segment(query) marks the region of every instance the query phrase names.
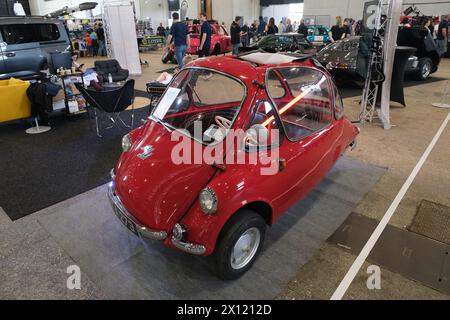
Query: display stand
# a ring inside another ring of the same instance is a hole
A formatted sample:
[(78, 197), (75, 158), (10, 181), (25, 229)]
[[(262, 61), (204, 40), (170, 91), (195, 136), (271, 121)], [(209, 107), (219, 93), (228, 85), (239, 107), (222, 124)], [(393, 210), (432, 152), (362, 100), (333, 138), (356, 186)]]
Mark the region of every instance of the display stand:
[(28, 134), (38, 134), (47, 132), (51, 130), (51, 127), (47, 126), (39, 126), (37, 118), (35, 118), (35, 122), (36, 126), (28, 129), (25, 132)]
[[(63, 90), (65, 98), (65, 102), (66, 110), (68, 115), (75, 115), (87, 112), (87, 110), (86, 109), (78, 111), (79, 112), (70, 112), (69, 103), (70, 98), (67, 94), (67, 89), (65, 81), (65, 79), (74, 77), (78, 77), (81, 78), (81, 82), (84, 87), (84, 80), (83, 73), (81, 72), (75, 72), (77, 73), (73, 73), (62, 75), (57, 75), (58, 78), (61, 79), (62, 83)], [(75, 95), (73, 95), (72, 98), (78, 95), (81, 95), (81, 93)]]
[(443, 91), (442, 94), (441, 102), (437, 103), (432, 103), (432, 106), (439, 108), (450, 108), (450, 104), (446, 103), (447, 98), (448, 100), (449, 86), (449, 81), (447, 80), (444, 85)]

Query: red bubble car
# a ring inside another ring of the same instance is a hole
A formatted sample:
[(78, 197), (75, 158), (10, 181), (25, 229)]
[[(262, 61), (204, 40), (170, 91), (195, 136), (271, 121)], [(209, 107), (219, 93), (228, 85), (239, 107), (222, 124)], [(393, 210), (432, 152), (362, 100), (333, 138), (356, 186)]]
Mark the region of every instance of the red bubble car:
[[(224, 54), (228, 53), (232, 51), (231, 38), (228, 33), (224, 26), (213, 21), (210, 21), (210, 25), (212, 30), (210, 52), (211, 55), (215, 55)], [(196, 23), (188, 25), (188, 31), (190, 35), (190, 45), (186, 53), (192, 55), (197, 55), (200, 44), (200, 32), (201, 26), (199, 23)], [(173, 43), (168, 50), (164, 53), (161, 59), (164, 64), (169, 62), (176, 63), (176, 58)]]
[(125, 136), (122, 141), (123, 152), (117, 165), (111, 172), (112, 180), (107, 191), (115, 213), (129, 230), (143, 239), (160, 240), (164, 245), (195, 255), (215, 255), (217, 275), (224, 279), (236, 279), (251, 267), (262, 247), (267, 227), (273, 225), (284, 212), (308, 194), (326, 175), (346, 149), (354, 147), (358, 130), (344, 115), (341, 97), (329, 73), (316, 61), (308, 57), (254, 52), (238, 57), (209, 57), (191, 62), (175, 76), (145, 124)]

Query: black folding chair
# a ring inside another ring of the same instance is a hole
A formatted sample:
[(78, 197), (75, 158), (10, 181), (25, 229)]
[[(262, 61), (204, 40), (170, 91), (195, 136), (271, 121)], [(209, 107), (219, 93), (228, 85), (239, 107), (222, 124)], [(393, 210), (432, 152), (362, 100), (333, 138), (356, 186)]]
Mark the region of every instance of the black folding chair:
[[(93, 107), (95, 118), (97, 135), (101, 137), (99, 126), (99, 119), (97, 109), (106, 115), (107, 119), (111, 121), (112, 124), (104, 129), (107, 130), (117, 126), (119, 120), (126, 128), (131, 128), (132, 131), (134, 127), (134, 100), (135, 96), (134, 91), (135, 80), (130, 78), (123, 86), (116, 88), (109, 88), (104, 91), (98, 91), (87, 89), (80, 83), (76, 83), (75, 85), (85, 99), (89, 106)], [(127, 125), (120, 116), (120, 113), (127, 109), (131, 105), (132, 108), (131, 125)]]

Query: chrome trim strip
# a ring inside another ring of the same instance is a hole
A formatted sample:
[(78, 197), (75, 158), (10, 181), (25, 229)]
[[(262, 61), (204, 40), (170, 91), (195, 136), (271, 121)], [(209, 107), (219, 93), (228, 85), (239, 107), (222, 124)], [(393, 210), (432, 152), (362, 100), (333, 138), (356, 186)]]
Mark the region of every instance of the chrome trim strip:
[(128, 211), (124, 206), (118, 196), (114, 192), (114, 182), (111, 182), (108, 186), (108, 197), (113, 208), (113, 210), (118, 210), (127, 218), (133, 222), (136, 226), (136, 231), (142, 238), (146, 238), (154, 240), (163, 240), (167, 238), (167, 234), (165, 231), (151, 230), (144, 226), (135, 219)]
[(183, 242), (185, 241), (180, 241), (172, 237), (171, 242), (172, 240), (173, 245), (180, 250), (194, 255), (203, 255), (206, 251), (206, 250), (205, 246), (191, 243)]

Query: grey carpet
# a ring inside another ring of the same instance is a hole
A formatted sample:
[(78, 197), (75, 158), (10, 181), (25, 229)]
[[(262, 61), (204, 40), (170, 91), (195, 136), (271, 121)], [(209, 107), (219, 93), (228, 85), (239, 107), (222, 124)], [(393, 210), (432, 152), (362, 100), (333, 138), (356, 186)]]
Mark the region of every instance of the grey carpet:
[(113, 215), (106, 197), (106, 187), (103, 186), (42, 211), (38, 213), (38, 222), (75, 261), (86, 275), (108, 296), (115, 299), (271, 299), (278, 295), (314, 253), (335, 231), (345, 220), (355, 207), (384, 173), (385, 169), (350, 160), (342, 157), (337, 164), (322, 183), (305, 199), (294, 206), (268, 231), (263, 252), (251, 270), (241, 278), (235, 281), (223, 282), (214, 276), (210, 259), (192, 256), (163, 247), (160, 243), (143, 243), (126, 231)]
[[(71, 118), (63, 116), (52, 118), (52, 131), (37, 135), (28, 135), (24, 132), (30, 126), (25, 122), (20, 122), (0, 125), (0, 205), (6, 213), (12, 220), (16, 220), (104, 184), (110, 180), (109, 172), (116, 163), (121, 153), (121, 139), (130, 129), (121, 126), (105, 131), (103, 138), (96, 137), (95, 120), (86, 114)], [(140, 125), (140, 120), (148, 117), (148, 108), (135, 109), (135, 124)], [(127, 123), (131, 123), (131, 111), (125, 111), (122, 116)]]

